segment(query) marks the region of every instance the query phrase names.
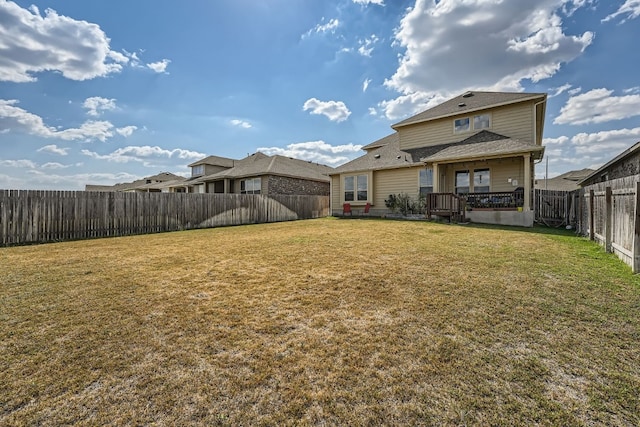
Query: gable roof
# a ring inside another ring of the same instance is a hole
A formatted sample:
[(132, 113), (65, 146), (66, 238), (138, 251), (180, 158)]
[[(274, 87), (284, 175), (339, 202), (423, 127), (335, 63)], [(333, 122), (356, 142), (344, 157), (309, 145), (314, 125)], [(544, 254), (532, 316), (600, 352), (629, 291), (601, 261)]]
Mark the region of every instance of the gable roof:
[(579, 189), (578, 182), (582, 179), (594, 172), (593, 169), (585, 168), (585, 169), (570, 171), (550, 179), (539, 179), (535, 180), (535, 189), (545, 189), (557, 191), (573, 191)]
[(602, 173), (611, 166), (640, 151), (640, 140), (633, 145), (624, 151), (595, 171), (589, 175), (578, 182), (579, 185), (583, 185), (585, 182)]
[(233, 178), (233, 179), (266, 175), (274, 175), (328, 182), (329, 181), (328, 174), (334, 169), (330, 167), (308, 161), (277, 155), (269, 156), (261, 152), (257, 152), (245, 158), (235, 162), (235, 166), (229, 169), (199, 178), (194, 182), (208, 182), (226, 178)]
[(161, 173), (127, 183), (119, 183), (110, 186), (104, 185), (93, 185), (89, 184), (85, 185), (85, 191), (122, 191), (140, 188), (146, 185), (157, 183), (172, 181), (183, 181), (187, 178), (168, 172), (161, 172)]
[(542, 100), (546, 99), (546, 93), (527, 93), (505, 92), (492, 92), (475, 91), (471, 92), (466, 92), (427, 110), (406, 119), (391, 126), (394, 129), (409, 125), (466, 113), (527, 101), (539, 99)]
[(191, 167), (199, 165), (209, 165), (227, 167), (233, 167), (235, 160), (233, 159), (217, 156), (211, 155), (188, 165), (188, 167)]
[(393, 133), (362, 147), (362, 149), (366, 151), (386, 145), (393, 141), (397, 138), (397, 134), (395, 132)]
[(399, 138), (397, 132), (384, 138), (386, 143), (370, 150), (363, 155), (340, 166), (336, 167), (330, 175), (343, 173), (373, 170), (392, 169), (415, 166), (422, 163), (417, 159), (408, 151), (403, 151), (399, 149)]
[(428, 163), (454, 161), (484, 159), (484, 158), (499, 157), (522, 154), (532, 153), (535, 158), (541, 158), (545, 148), (531, 143), (516, 139), (506, 138), (480, 142), (453, 145), (420, 160)]

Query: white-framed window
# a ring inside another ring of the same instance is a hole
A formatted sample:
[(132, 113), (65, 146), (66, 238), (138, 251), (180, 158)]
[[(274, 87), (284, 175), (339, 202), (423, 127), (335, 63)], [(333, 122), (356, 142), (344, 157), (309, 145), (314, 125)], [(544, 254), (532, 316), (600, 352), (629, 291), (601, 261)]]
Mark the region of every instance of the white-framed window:
[(470, 120), (469, 116), (464, 118), (454, 119), (454, 133), (457, 133), (466, 132), (470, 130)]
[(464, 170), (460, 171), (455, 171), (455, 194), (465, 194), (469, 193), (470, 175), (468, 170)]
[(426, 168), (424, 169), (420, 169), (419, 174), (419, 194), (423, 195), (428, 194), (433, 192), (433, 168)]
[(478, 130), (490, 128), (490, 121), (491, 117), (489, 113), (485, 114), (482, 114), (474, 116), (473, 121), (473, 126), (474, 130)]
[(368, 175), (351, 175), (344, 178), (344, 202), (357, 201), (368, 201)]
[(474, 169), (473, 174), (473, 191), (477, 193), (486, 193), (490, 192), (490, 170), (487, 168), (483, 169)]
[(479, 130), (486, 129), (491, 127), (491, 116), (488, 112), (483, 114), (475, 115), (472, 120), (470, 117), (466, 117), (454, 119), (454, 133), (458, 133), (467, 132), (472, 130)]
[(204, 165), (197, 165), (192, 167), (192, 176), (199, 176), (204, 174), (205, 168), (204, 170)]
[(240, 182), (240, 194), (261, 194), (261, 177), (256, 178), (242, 179)]

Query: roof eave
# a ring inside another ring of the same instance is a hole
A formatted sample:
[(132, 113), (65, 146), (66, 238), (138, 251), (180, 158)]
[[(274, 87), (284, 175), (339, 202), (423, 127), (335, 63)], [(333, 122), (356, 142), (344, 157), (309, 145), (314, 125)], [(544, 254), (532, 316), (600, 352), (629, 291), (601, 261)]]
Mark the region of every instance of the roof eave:
[(489, 154), (483, 155), (481, 154), (463, 157), (454, 157), (432, 160), (428, 157), (419, 159), (425, 163), (443, 163), (445, 164), (463, 162), (483, 160), (491, 160), (495, 159), (517, 157), (529, 153), (539, 153), (541, 159), (545, 149), (544, 147), (531, 147), (531, 149), (525, 150), (519, 150), (494, 154)]

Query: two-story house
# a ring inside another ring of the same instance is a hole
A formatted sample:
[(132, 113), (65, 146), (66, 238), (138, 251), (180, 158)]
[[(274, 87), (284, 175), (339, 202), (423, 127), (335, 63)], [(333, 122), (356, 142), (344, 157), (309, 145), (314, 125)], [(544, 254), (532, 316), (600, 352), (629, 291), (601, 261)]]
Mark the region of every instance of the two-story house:
[(389, 213), (384, 201), (392, 194), (405, 193), (416, 200), (419, 195), (435, 194), (450, 195), (465, 201), (466, 218), (474, 222), (527, 226), (532, 226), (534, 218), (532, 199), (535, 163), (541, 160), (543, 155), (542, 139), (547, 95), (543, 93), (466, 92), (443, 103), (393, 125), (394, 133), (363, 147), (366, 154), (335, 169), (331, 176), (331, 207), (333, 215), (341, 215), (345, 202), (356, 210), (368, 204), (372, 215), (383, 215)]

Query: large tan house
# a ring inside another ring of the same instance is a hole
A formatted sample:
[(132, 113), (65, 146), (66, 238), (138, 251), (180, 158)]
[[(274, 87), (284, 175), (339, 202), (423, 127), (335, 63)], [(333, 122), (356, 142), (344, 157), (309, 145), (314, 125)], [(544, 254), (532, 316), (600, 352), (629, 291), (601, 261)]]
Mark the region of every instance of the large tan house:
[(394, 133), (363, 147), (365, 154), (335, 169), (331, 174), (331, 207), (333, 215), (341, 215), (346, 202), (356, 212), (368, 204), (372, 215), (383, 215), (390, 212), (384, 203), (389, 196), (404, 193), (415, 199), (421, 194), (455, 198), (464, 201), (460, 206), (466, 206), (465, 217), (473, 222), (528, 226), (532, 226), (534, 218), (532, 198), (534, 179), (534, 165), (543, 157), (542, 139), (547, 95), (542, 93), (476, 92), (466, 92), (441, 104), (393, 125)]

